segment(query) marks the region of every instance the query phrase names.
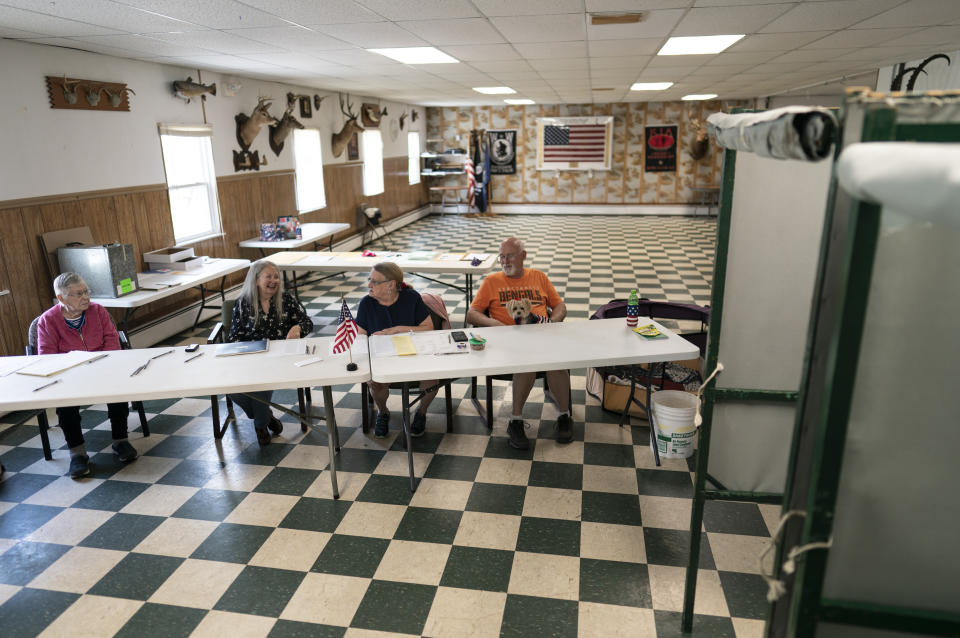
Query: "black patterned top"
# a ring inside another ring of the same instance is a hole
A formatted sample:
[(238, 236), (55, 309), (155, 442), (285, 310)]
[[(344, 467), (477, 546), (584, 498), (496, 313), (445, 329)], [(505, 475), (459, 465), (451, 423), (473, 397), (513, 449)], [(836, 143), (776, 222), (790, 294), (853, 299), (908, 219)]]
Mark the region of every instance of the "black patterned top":
[(243, 297), (236, 299), (229, 333), (227, 338), (227, 342), (246, 341), (251, 341), (263, 339), (280, 340), (285, 339), (288, 332), (295, 325), (299, 325), (301, 330), (301, 337), (308, 337), (313, 329), (313, 323), (302, 305), (289, 293), (284, 292), (282, 302), (284, 321), (280, 321), (275, 308), (271, 305), (268, 313), (264, 317), (262, 311), (259, 323), (255, 325), (256, 317), (253, 310)]

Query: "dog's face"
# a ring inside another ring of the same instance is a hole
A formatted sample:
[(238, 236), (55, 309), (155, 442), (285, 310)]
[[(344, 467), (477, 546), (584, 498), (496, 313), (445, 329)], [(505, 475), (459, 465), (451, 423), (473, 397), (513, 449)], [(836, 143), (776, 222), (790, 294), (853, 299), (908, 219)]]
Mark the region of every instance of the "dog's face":
[(514, 299), (506, 301), (506, 309), (511, 318), (515, 320), (526, 318), (531, 313), (532, 305), (531, 301), (528, 299)]

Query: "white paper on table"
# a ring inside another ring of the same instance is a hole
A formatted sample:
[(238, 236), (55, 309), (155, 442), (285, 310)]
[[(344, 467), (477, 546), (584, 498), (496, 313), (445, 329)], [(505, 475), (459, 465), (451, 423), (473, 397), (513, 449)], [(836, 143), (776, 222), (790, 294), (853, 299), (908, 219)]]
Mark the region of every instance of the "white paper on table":
[(477, 259), (481, 261), (484, 261), (490, 257), (490, 254), (482, 253), (477, 254), (475, 253), (469, 253), (460, 260), (462, 261), (472, 261), (473, 259)]
[(296, 262), (300, 265), (305, 265), (309, 266), (316, 265), (321, 265), (327, 263), (332, 259), (332, 255), (322, 254), (312, 254)]
[[(358, 355), (366, 355), (368, 351), (368, 340), (358, 340), (353, 342), (351, 349), (354, 358), (356, 359)], [(347, 351), (340, 353), (334, 353), (333, 348), (335, 343), (335, 339), (330, 341), (328, 352), (331, 356), (340, 356), (347, 357)]]
[(54, 375), (98, 357), (104, 352), (94, 351), (84, 351), (80, 350), (62, 354), (52, 355), (47, 355), (40, 358), (35, 362), (17, 371), (18, 374), (34, 376), (41, 376), (45, 377)]
[(15, 359), (5, 361), (6, 358), (0, 358), (0, 377), (4, 377), (36, 362), (38, 359), (34, 357), (33, 360)]
[(372, 339), (367, 342), (373, 344), (372, 356), (377, 357), (397, 356), (396, 350), (391, 339), (387, 338), (381, 339)]
[(450, 338), (449, 333), (445, 332), (418, 332), (413, 335), (413, 342), (418, 354), (428, 355), (433, 354), (450, 354), (460, 352), (456, 344)]
[(265, 356), (269, 357), (273, 357), (295, 355), (306, 355), (305, 349), (307, 345), (306, 341), (302, 339), (287, 339), (285, 340), (274, 340), (270, 341), (269, 348)]

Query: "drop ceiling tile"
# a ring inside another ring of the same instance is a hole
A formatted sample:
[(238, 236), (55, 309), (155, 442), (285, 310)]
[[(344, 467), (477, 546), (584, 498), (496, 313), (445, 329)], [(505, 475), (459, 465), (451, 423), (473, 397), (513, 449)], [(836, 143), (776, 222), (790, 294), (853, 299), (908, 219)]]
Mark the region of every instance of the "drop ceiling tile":
[(893, 29), (848, 29), (837, 32), (808, 44), (801, 48), (810, 49), (848, 48), (857, 47), (883, 46), (888, 42), (909, 34), (918, 32), (918, 28), (912, 27)]
[(286, 26), (288, 22), (235, 0), (206, 0), (199, 2), (192, 0), (113, 0), (121, 4), (135, 7), (164, 16), (216, 29), (224, 29), (252, 27)]
[(386, 68), (395, 69), (405, 65), (385, 56), (358, 48), (342, 48), (335, 50), (329, 50), (317, 51), (316, 57), (340, 64), (351, 66), (367, 66), (382, 69)]
[(227, 30), (223, 32), (270, 45), (271, 47), (300, 52), (309, 52), (341, 49), (348, 48), (348, 44), (329, 35), (310, 29), (290, 26), (272, 27)]
[(151, 36), (129, 35), (106, 35), (104, 36), (86, 36), (82, 38), (71, 38), (93, 44), (100, 44), (138, 52), (142, 55), (153, 56), (177, 56), (210, 54), (210, 51), (199, 47), (179, 44), (163, 41)]
[(151, 37), (174, 45), (200, 48), (223, 54), (238, 55), (243, 54), (276, 52), (276, 47), (263, 43), (222, 31), (194, 31), (175, 33), (163, 33), (151, 34)]
[(951, 52), (960, 48), (960, 25), (954, 26), (942, 26), (923, 29), (901, 37), (885, 42), (878, 42), (876, 46), (889, 47), (929, 46), (932, 50), (944, 47), (948, 47), (944, 52)]
[(353, 45), (364, 48), (417, 47), (429, 45), (424, 40), (390, 22), (379, 22), (375, 23), (326, 25), (315, 25), (315, 29), (333, 37)]
[(473, 4), (486, 16), (501, 16), (538, 15), (569, 13), (580, 13), (583, 9), (583, 0), (525, 0), (521, 2), (514, 0), (473, 0)]
[(628, 82), (633, 80), (640, 72), (643, 67), (638, 67), (631, 69), (592, 70), (590, 73), (591, 82), (595, 85), (599, 82), (607, 83), (614, 82)]
[(671, 35), (678, 36), (694, 36), (724, 34), (742, 34), (755, 32), (788, 10), (791, 6), (782, 4), (770, 5), (732, 6), (707, 8), (695, 8), (686, 13), (676, 27)]
[(449, 18), (466, 18), (475, 17), (479, 15), (468, 0), (362, 0), (363, 4), (369, 9), (392, 21), (419, 20), (427, 20)]
[(825, 49), (821, 50), (807, 49), (794, 50), (771, 59), (770, 62), (818, 62), (832, 59), (839, 56), (857, 50), (852, 48), (850, 49)]
[(694, 6), (699, 7), (709, 7), (726, 6), (745, 5), (768, 4), (796, 4), (798, 0), (695, 0)]
[(126, 58), (143, 58), (143, 53), (123, 48), (111, 46), (102, 43), (88, 42), (70, 38), (47, 38), (39, 37), (37, 38), (29, 38), (22, 41), (38, 44), (76, 49), (117, 57)]
[[(757, 68), (759, 65), (751, 64), (722, 64), (716, 65), (711, 64), (702, 66), (699, 70), (705, 73), (717, 72), (718, 73), (741, 73), (750, 69)], [(764, 64), (759, 67), (765, 67), (767, 64)]]
[(397, 25), (420, 37), (424, 40), (434, 45), (485, 44), (502, 43), (503, 39), (485, 18), (468, 18), (464, 19), (434, 20), (405, 21), (398, 22)]
[(289, 53), (255, 53), (242, 56), (244, 58), (268, 64), (303, 70), (314, 70), (319, 73), (326, 74), (337, 74), (337, 72), (349, 72), (348, 67), (336, 64), (303, 54)]
[(477, 61), (470, 63), (470, 66), (481, 71), (490, 73), (499, 72), (513, 72), (534, 71), (527, 61), (520, 59), (514, 60), (486, 61)]
[(18, 39), (33, 38), (37, 38), (42, 37), (43, 34), (11, 28), (4, 26), (0, 26), (0, 38)]
[(517, 43), (512, 46), (523, 56), (528, 59), (545, 59), (562, 58), (585, 57), (587, 53), (587, 43), (585, 39), (576, 41), (541, 43)]
[(893, 28), (911, 26), (934, 26), (944, 24), (954, 24), (960, 20), (960, 4), (954, 0), (911, 0), (881, 14), (857, 24), (857, 28), (872, 28), (889, 27)]
[(671, 32), (684, 14), (684, 10), (677, 9), (650, 11), (646, 18), (641, 22), (630, 24), (600, 25), (591, 25), (587, 17), (587, 39), (592, 41), (597, 40), (610, 40), (663, 37)]
[(635, 11), (639, 9), (646, 10), (685, 8), (689, 7), (693, 5), (693, 0), (645, 0), (639, 3), (634, 0), (586, 0), (586, 8), (587, 12), (626, 12)]
[(803, 46), (809, 43), (827, 36), (835, 32), (825, 30), (821, 31), (810, 31), (768, 34), (750, 34), (730, 47), (726, 52), (774, 51), (781, 52)]
[(681, 56), (653, 56), (647, 66), (653, 68), (686, 67), (698, 67), (715, 60), (716, 56), (710, 55), (685, 55)]
[(302, 25), (372, 22), (383, 21), (382, 17), (351, 0), (243, 0), (244, 3), (268, 13)]
[(461, 61), (467, 62), (480, 61), (503, 60), (515, 60), (517, 57), (517, 51), (509, 44), (473, 44), (469, 45), (448, 45), (440, 47), (442, 51)]
[(877, 15), (901, 2), (901, 0), (831, 0), (822, 2), (805, 2), (794, 7), (770, 24), (760, 30), (763, 33), (828, 30), (845, 28)]
[(512, 43), (545, 42), (561, 42), (582, 40), (586, 38), (585, 27), (585, 16), (581, 14), (562, 14), (562, 15), (528, 16), (489, 18), (497, 30)]
[(39, 3), (35, 0), (4, 0), (3, 4), (9, 6), (67, 19), (93, 24), (123, 32), (144, 33), (201, 29), (201, 26), (151, 13), (115, 3), (109, 0), (83, 0), (83, 2), (51, 2)]
[(540, 80), (542, 79), (538, 71), (529, 71), (527, 72), (493, 72), (489, 73), (490, 76), (496, 79), (507, 83), (521, 81), (527, 82)]
[(42, 36), (64, 37), (114, 34), (119, 33), (117, 30), (60, 18), (43, 14), (0, 5), (0, 23), (7, 27), (19, 30), (38, 34)]
[(591, 57), (589, 60), (589, 65), (592, 71), (600, 69), (639, 68), (648, 63), (652, 56), (607, 56), (605, 57)]
[(191, 67), (220, 69), (235, 72), (239, 71), (268, 70), (279, 69), (278, 65), (230, 55), (195, 55), (191, 56), (177, 56), (166, 58), (155, 58), (156, 63), (175, 64)]
[(667, 37), (635, 39), (621, 40), (591, 40), (588, 44), (589, 53), (590, 57), (618, 56), (623, 55), (652, 55), (657, 53), (665, 42)]

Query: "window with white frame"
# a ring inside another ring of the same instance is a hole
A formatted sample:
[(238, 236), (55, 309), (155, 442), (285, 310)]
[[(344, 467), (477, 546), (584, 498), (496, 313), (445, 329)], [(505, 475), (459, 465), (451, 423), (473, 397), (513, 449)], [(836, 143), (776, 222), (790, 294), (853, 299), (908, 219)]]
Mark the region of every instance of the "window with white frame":
[(322, 150), (319, 129), (295, 129), (293, 133), (295, 169), (295, 187), (298, 212), (302, 213), (326, 207), (323, 175)]
[(418, 132), (408, 132), (408, 180), (410, 185), (416, 184), (420, 183), (420, 138)]
[(383, 145), (380, 131), (368, 129), (362, 132), (363, 182), (363, 192), (365, 196), (377, 195), (384, 192), (383, 161)]
[(212, 150), (212, 127), (204, 125), (171, 125), (159, 124), (159, 130), (175, 240), (179, 244), (217, 235), (221, 233), (221, 221)]

